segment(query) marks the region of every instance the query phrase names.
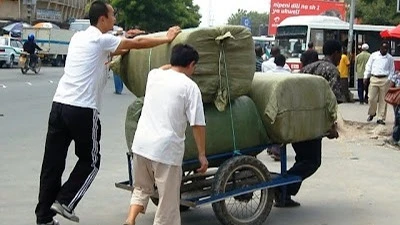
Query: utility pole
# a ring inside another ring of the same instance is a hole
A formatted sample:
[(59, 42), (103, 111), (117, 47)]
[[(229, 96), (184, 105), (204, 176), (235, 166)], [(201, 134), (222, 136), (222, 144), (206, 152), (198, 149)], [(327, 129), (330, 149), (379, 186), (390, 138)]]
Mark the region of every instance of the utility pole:
[(349, 56), (351, 52), (352, 53), (353, 42), (354, 36), (353, 26), (354, 24), (355, 4), (355, 0), (351, 0), (350, 5), (350, 11), (349, 28), (348, 37), (348, 41), (347, 50)]
[(21, 19), (21, 2), (22, 1), (18, 0), (18, 13), (19, 17), (18, 15), (20, 21)]
[[(354, 57), (356, 53), (356, 48), (354, 48), (355, 50), (354, 52), (352, 51), (353, 47), (354, 32), (353, 27), (354, 23), (355, 5), (355, 0), (351, 0), (350, 3), (350, 16), (349, 25), (348, 40), (347, 51), (347, 55), (351, 61), (352, 58), (351, 58), (354, 53)], [(356, 84), (356, 76), (354, 76), (354, 84)], [(356, 67), (354, 67), (354, 75)], [(356, 85), (353, 86), (356, 87)]]

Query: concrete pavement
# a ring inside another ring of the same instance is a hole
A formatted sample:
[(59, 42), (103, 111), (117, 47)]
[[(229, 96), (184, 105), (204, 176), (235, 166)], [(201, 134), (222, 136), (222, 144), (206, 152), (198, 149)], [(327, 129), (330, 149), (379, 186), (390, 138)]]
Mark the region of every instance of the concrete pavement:
[[(363, 104), (361, 105), (358, 101), (358, 96), (357, 91), (352, 90), (351, 92), (356, 102), (352, 103), (347, 103), (339, 104), (339, 111), (344, 120), (356, 122), (361, 123), (367, 123), (368, 111), (368, 104)], [(392, 126), (393, 126), (394, 122), (394, 119), (393, 106), (388, 104), (387, 109), (387, 113), (386, 124)], [(376, 123), (376, 116), (373, 121), (369, 122), (372, 123)]]
[[(344, 120), (349, 121), (360, 123), (371, 124), (376, 124), (376, 122), (377, 118), (375, 116), (372, 122), (367, 122), (368, 112), (369, 105), (365, 104), (360, 105), (358, 101), (353, 103), (343, 103), (338, 105), (338, 110), (339, 116), (341, 116)], [(393, 106), (388, 104), (387, 109), (386, 125), (393, 126), (394, 122), (394, 117)]]

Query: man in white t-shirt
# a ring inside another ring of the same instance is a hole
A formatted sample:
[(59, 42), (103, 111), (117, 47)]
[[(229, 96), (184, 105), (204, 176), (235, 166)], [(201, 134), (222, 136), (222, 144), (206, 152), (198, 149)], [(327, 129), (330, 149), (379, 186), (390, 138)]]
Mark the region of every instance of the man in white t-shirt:
[(270, 72), (277, 73), (291, 73), (291, 71), (286, 69), (285, 67), (286, 63), (286, 57), (280, 54), (279, 54), (274, 57), (274, 63), (276, 66), (277, 67)]
[[(275, 46), (273, 47), (272, 48), (270, 53), (271, 57), (269, 59), (263, 62), (261, 67), (262, 72), (273, 72), (277, 67), (277, 66), (274, 61), (276, 56), (281, 54), (280, 49), (279, 47)], [(287, 71), (290, 72), (291, 72), (291, 70), (288, 64), (285, 63), (283, 67), (282, 68)]]
[(184, 152), (185, 131), (188, 123), (192, 128), (198, 151), (198, 158), (201, 166), (197, 171), (201, 173), (207, 172), (208, 162), (205, 155), (205, 120), (201, 95), (200, 91), (196, 83), (189, 78), (194, 72), (195, 66), (199, 58), (197, 51), (189, 45), (179, 44), (173, 47), (170, 60), (171, 68), (167, 70), (157, 69), (150, 71), (147, 82), (144, 104), (132, 145), (134, 172), (134, 189), (131, 200), (131, 204), (125, 225), (134, 225), (138, 213), (145, 213), (149, 199), (154, 191), (154, 185), (158, 186), (159, 202), (154, 221), (155, 225), (181, 225), (179, 206), (180, 200), (180, 188), (182, 176), (182, 163)]
[[(100, 163), (100, 143), (101, 127), (98, 115), (101, 101), (101, 95), (106, 83), (108, 70), (107, 65), (109, 54), (121, 54), (132, 48), (147, 48), (170, 42), (180, 33), (180, 27), (173, 27), (169, 29), (165, 37), (151, 37), (141, 36), (131, 39), (126, 39), (106, 33), (112, 29), (115, 22), (114, 11), (111, 5), (95, 0), (91, 5), (89, 15), (91, 25), (87, 30), (77, 33), (71, 38), (63, 76), (60, 80), (54, 97), (48, 123), (48, 129), (40, 177), (40, 183), (38, 203), (35, 210), (37, 225), (59, 225), (58, 221), (52, 218), (57, 213), (72, 221), (78, 222), (79, 218), (75, 215), (73, 211), (93, 181), (98, 171)], [(75, 142), (75, 155), (79, 158), (66, 183), (60, 184), (65, 165), (67, 153), (71, 141)]]

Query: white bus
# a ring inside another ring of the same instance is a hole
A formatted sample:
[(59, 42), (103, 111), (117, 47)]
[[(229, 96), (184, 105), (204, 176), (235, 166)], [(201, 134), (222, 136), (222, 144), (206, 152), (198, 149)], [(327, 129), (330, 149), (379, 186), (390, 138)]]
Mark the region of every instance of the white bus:
[[(301, 69), (300, 56), (307, 48), (308, 42), (313, 42), (316, 51), (320, 54), (320, 58), (322, 58), (322, 48), (325, 41), (333, 39), (340, 41), (344, 47), (347, 47), (348, 37), (349, 23), (343, 21), (336, 17), (324, 16), (317, 15), (319, 16), (298, 16), (286, 18), (278, 25), (275, 40), (281, 51), (287, 58), (287, 62), (291, 69), (295, 71)], [(355, 24), (353, 25), (354, 33), (353, 51), (364, 43), (368, 43), (370, 52), (378, 50), (382, 40), (380, 33), (382, 30), (394, 28), (393, 26), (365, 25)], [(399, 42), (392, 41), (390, 52), (393, 56), (400, 56), (400, 47), (398, 46)], [(396, 63), (396, 69), (400, 69), (400, 58), (395, 57)]]

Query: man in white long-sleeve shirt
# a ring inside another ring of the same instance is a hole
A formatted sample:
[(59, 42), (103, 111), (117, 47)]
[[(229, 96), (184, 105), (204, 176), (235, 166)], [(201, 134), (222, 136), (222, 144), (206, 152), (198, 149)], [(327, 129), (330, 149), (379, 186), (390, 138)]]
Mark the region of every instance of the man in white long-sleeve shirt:
[(388, 90), (389, 86), (389, 82), (388, 78), (394, 75), (395, 70), (394, 67), (394, 60), (392, 56), (388, 53), (389, 45), (387, 42), (382, 42), (381, 46), (379, 51), (372, 53), (366, 65), (364, 75), (364, 83), (366, 83), (368, 78), (370, 78), (369, 95), (369, 106), (367, 122), (371, 121), (376, 115), (376, 111), (378, 111), (377, 123), (384, 125), (385, 123), (387, 105), (384, 99), (385, 95)]

